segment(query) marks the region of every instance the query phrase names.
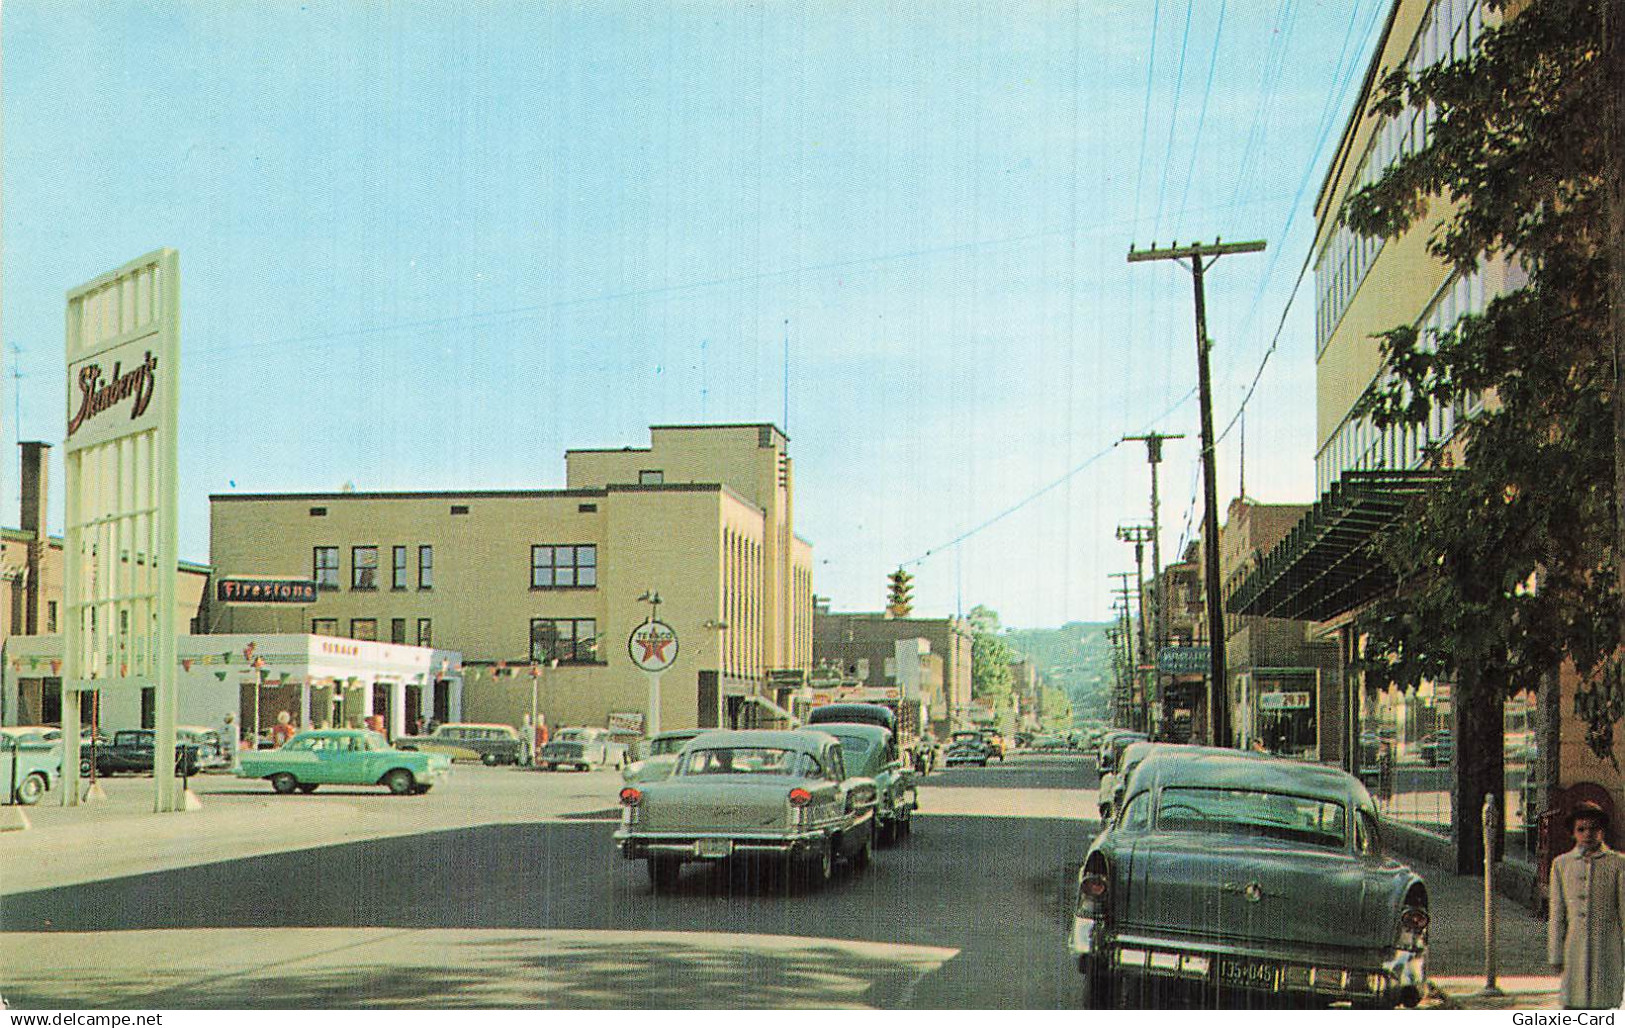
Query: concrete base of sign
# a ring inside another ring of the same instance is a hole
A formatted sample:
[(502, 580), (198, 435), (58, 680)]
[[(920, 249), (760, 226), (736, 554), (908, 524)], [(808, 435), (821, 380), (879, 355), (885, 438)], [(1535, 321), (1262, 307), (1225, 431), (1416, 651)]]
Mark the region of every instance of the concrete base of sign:
[(99, 780), (82, 781), (80, 799), (80, 803), (89, 803), (107, 800), (107, 795)]
[(0, 832), (8, 831), (23, 830), (31, 828), (31, 823), (26, 814), (20, 807), (13, 805), (0, 806)]
[(189, 789), (185, 789), (183, 797), (183, 805), (181, 809), (185, 811), (195, 811), (203, 809), (203, 805), (199, 797)]

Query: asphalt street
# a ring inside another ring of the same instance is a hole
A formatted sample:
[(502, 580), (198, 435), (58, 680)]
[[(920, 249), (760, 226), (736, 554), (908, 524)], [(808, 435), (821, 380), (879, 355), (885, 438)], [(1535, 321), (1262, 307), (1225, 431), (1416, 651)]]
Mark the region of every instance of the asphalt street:
[[(937, 772), (922, 790), (925, 811), (907, 841), (878, 851), (870, 869), (807, 891), (747, 867), (690, 866), (671, 893), (652, 894), (642, 864), (621, 860), (610, 841), (617, 814), (605, 804), (537, 820), (474, 825), (292, 849), (4, 895), (0, 912), (8, 952), (29, 954), (24, 968), (8, 956), (4, 997), (12, 1007), (154, 1006), (171, 1008), (524, 1006), (708, 1008), (754, 1006), (1067, 1009), (1079, 1004), (1078, 977), (1063, 949), (1072, 879), (1093, 832), (1093, 773), (1087, 761), (1072, 755), (1025, 755), (1002, 764)], [(481, 789), (598, 787), (613, 796), (613, 775), (564, 776), (459, 767), (458, 782), (432, 797), (442, 803), (473, 800)], [(414, 802), (370, 792), (324, 791), (312, 797), (270, 798), (228, 779), (205, 802), (297, 803), (302, 810)], [(137, 958), (151, 958), (163, 974), (141, 974)], [(76, 968), (52, 968), (57, 951)]]

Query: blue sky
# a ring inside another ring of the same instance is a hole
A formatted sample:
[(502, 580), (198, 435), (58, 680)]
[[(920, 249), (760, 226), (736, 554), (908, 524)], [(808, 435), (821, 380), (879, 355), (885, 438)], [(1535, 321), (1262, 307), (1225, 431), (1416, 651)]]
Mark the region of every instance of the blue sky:
[[(1126, 264), (1130, 243), (1265, 238), (1266, 253), (1221, 259), (1207, 279), (1217, 422), (1229, 423), (1273, 338), (1311, 242), (1313, 200), (1387, 8), (1387, 0), (1167, 0), (902, 3), (75, 3), (16, 0), (0, 9), (3, 69), (5, 437), (60, 442), (64, 428), (63, 303), (67, 289), (162, 245), (179, 249), (182, 273), (181, 555), (206, 562), (210, 492), (561, 487), (565, 448), (646, 446), (650, 424), (786, 421), (797, 466), (797, 532), (815, 544), (815, 590), (841, 609), (877, 609), (891, 568), (916, 558), (916, 611), (935, 616), (983, 602), (1017, 627), (1107, 618), (1112, 573), (1133, 566), (1113, 528), (1149, 517), (1144, 447), (1111, 442), (1150, 429), (1183, 434), (1162, 465), (1164, 559), (1197, 523), (1195, 370), (1190, 275), (1170, 263)], [(1313, 276), (1304, 279), (1247, 413), (1247, 493), (1270, 503), (1313, 499)], [(1219, 444), (1221, 504), (1237, 492), (1239, 431)], [(16, 524), (15, 458), (0, 488), (0, 522)]]

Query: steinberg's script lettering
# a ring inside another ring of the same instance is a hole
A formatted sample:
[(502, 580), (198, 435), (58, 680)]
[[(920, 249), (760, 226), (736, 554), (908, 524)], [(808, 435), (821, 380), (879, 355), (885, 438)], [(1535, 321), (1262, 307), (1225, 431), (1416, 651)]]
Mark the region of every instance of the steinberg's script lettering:
[(120, 363), (115, 362), (111, 378), (104, 384), (100, 364), (90, 364), (80, 369), (77, 383), (81, 392), (81, 406), (68, 424), (67, 435), (71, 437), (83, 423), (130, 397), (134, 398), (130, 416), (132, 420), (138, 418), (147, 410), (156, 387), (157, 358), (148, 350), (141, 364), (127, 372), (122, 372)]

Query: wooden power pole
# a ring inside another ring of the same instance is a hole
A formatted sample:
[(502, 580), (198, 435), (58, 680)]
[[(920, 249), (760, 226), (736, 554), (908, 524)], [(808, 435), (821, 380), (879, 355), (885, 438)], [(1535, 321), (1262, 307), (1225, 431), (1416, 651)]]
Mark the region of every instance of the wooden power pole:
[(1232, 746), (1230, 739), (1224, 622), (1219, 567), (1215, 453), (1208, 353), (1210, 348), (1206, 328), (1204, 271), (1221, 256), (1231, 254), (1259, 252), (1266, 248), (1264, 240), (1225, 244), (1216, 239), (1212, 244), (1195, 243), (1160, 249), (1136, 250), (1131, 246), (1128, 262), (1163, 260), (1188, 261), (1193, 275), (1205, 507), (1204, 520), (1204, 586), (1210, 650), (1209, 721), (1212, 745)]

